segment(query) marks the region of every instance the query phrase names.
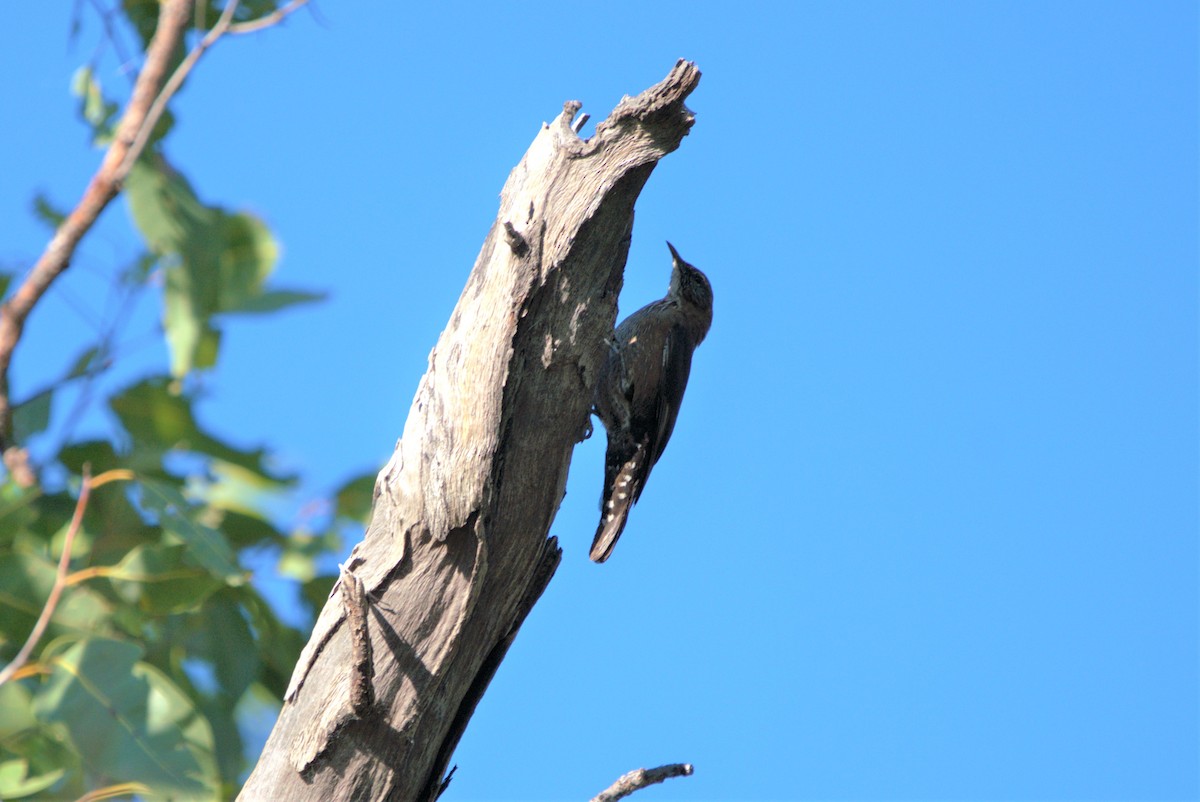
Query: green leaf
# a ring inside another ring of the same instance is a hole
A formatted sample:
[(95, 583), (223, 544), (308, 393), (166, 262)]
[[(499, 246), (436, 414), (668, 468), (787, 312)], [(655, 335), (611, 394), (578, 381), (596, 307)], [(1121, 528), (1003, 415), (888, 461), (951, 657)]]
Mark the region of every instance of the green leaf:
[(135, 604), (152, 614), (176, 613), (196, 609), (223, 584), (205, 570), (188, 563), (186, 546), (141, 545), (135, 548), (116, 565), (104, 571), (104, 575), (113, 581), (118, 594), (131, 604)]
[(159, 379), (150, 379), (133, 385), (111, 398), (109, 404), (137, 448), (149, 448), (161, 454), (175, 449), (190, 450), (195, 443), (204, 439), (204, 435), (199, 431), (190, 407), (190, 400), (183, 396), (172, 394), (166, 381)]
[(126, 182), (126, 193), (135, 222), (151, 250), (165, 263), (164, 302), (164, 327), (171, 354), (172, 375), (180, 377), (195, 369), (215, 365), (219, 342), (219, 330), (212, 320), (216, 314), (239, 312), (265, 312), (323, 298), (321, 294), (296, 291), (267, 291), (264, 287), (279, 258), (280, 247), (263, 220), (247, 213), (232, 213), (220, 207), (204, 205), (188, 182), (160, 156), (136, 163)]
[(239, 305), (223, 310), (228, 313), (245, 314), (255, 314), (272, 312), (292, 306), (323, 301), (329, 297), (327, 293), (286, 290), (270, 290), (245, 298)]
[(95, 366), (96, 360), (100, 352), (98, 348), (94, 347), (88, 347), (79, 354), (74, 361), (63, 379), (64, 382), (85, 376), (92, 372)]
[[(113, 481), (93, 490), (88, 504), (84, 527), (72, 552), (91, 566), (110, 566), (120, 562), (133, 549), (141, 545), (163, 543), (163, 530), (140, 504), (142, 498), (137, 481)], [(143, 452), (135, 451), (130, 460), (123, 460), (112, 455), (110, 444), (93, 442), (61, 452), (63, 463), (74, 472), (81, 472), (83, 463), (91, 463), (93, 476), (112, 469), (133, 470), (136, 478), (169, 484), (179, 481), (166, 474)], [(61, 498), (59, 494), (46, 500), (54, 501), (56, 506), (41, 514), (44, 519), (52, 514), (65, 522), (73, 512), (74, 500)], [(150, 463), (143, 469), (136, 464), (140, 461)]]
[(31, 506), (41, 495), (41, 487), (24, 488), (11, 481), (0, 484), (0, 544), (7, 543), (20, 532), (24, 530), (38, 518), (38, 514)]
[(6, 742), (18, 733), (36, 726), (37, 722), (32, 709), (32, 697), (28, 690), (21, 682), (11, 681), (0, 686), (0, 742)]
[(196, 625), (187, 642), (189, 654), (207, 661), (214, 668), (219, 694), (235, 702), (257, 678), (261, 667), (259, 648), (234, 593), (227, 591), (213, 597), (200, 614), (191, 620)]
[[(46, 544), (65, 534), (77, 504), (77, 499), (72, 497), (65, 489), (55, 493), (42, 493), (35, 500), (33, 506), (33, 516), (28, 520), (27, 527), (36, 540), (29, 550), (47, 558), (51, 557), (43, 552)], [(79, 539), (87, 539), (86, 526), (75, 543), (78, 547)], [(78, 557), (79, 553), (77, 549), (72, 554), (73, 559)]]
[(26, 443), (29, 437), (45, 430), (49, 424), (51, 412), (53, 389), (46, 389), (16, 406), (13, 412), (13, 428), (15, 440), (20, 443)]
[(192, 272), (179, 264), (167, 268), (164, 289), (164, 330), (170, 353), (171, 376), (182, 377), (194, 369), (204, 369), (214, 366), (219, 350), (219, 332), (210, 321), (215, 312), (215, 304), (206, 303), (206, 285), (197, 286)]
[(334, 585), (338, 579), (338, 575), (320, 575), (302, 583), (301, 588), (301, 596), (308, 606), (311, 613), (315, 618), (328, 600)]
[[(251, 546), (266, 545), (280, 546), (286, 541), (285, 536), (273, 525), (258, 514), (245, 513), (232, 510), (224, 510), (220, 526), (221, 530), (238, 551)], [(2, 519), (0, 519), (0, 527), (2, 527)]]
[(281, 575), (302, 581), (309, 581), (315, 577), (318, 569), (318, 561), (323, 557), (338, 550), (342, 541), (335, 530), (328, 530), (316, 535), (304, 532), (295, 532), (287, 541), (278, 561), (277, 570)]
[(138, 483), (142, 490), (142, 501), (146, 507), (155, 511), (168, 542), (186, 543), (188, 557), (227, 585), (242, 585), (247, 579), (245, 572), (238, 566), (231, 547), (220, 532), (194, 520), (194, 512), (185, 498), (176, 488), (163, 482), (141, 478)]
[(24, 442), (30, 437), (45, 430), (49, 424), (54, 391), (75, 380), (107, 367), (109, 362), (105, 359), (102, 363), (96, 358), (101, 354), (96, 347), (89, 347), (79, 354), (63, 376), (14, 408), (13, 417), (14, 436), (17, 442)]
[(258, 643), (258, 654), (264, 664), (264, 671), (260, 679), (262, 686), (270, 692), (276, 700), (281, 700), (301, 651), (307, 641), (307, 635), (302, 636), (296, 629), (281, 622), (272, 608), (250, 584), (229, 590), (248, 614)]
[(232, 791), (237, 789), (240, 784), (239, 780), (246, 766), (246, 758), (245, 749), (234, 708), (227, 699), (213, 699), (202, 695), (197, 701), (198, 708), (207, 720), (213, 732), (216, 749), (215, 755), (221, 780), (229, 789), (221, 794), (221, 798), (234, 798)]
[[(191, 240), (213, 228), (217, 212), (201, 203), (187, 179), (173, 169), (162, 156), (151, 159), (142, 159), (134, 164), (126, 180), (125, 192), (135, 224), (141, 232), (151, 250), (159, 255), (171, 254), (182, 255)], [(210, 277), (215, 289), (215, 275)]]
[(9, 287), (14, 276), (12, 274), (5, 272), (0, 272), (0, 298), (3, 298), (7, 293)]
[(237, 449), (217, 439), (200, 429), (193, 415), (189, 397), (171, 392), (171, 383), (159, 377), (145, 380), (129, 387), (109, 400), (110, 406), (135, 444), (134, 455), (140, 453), (144, 459), (146, 450), (160, 455), (175, 450), (186, 451), (205, 456), (239, 467), (276, 486), (290, 484), (294, 477), (274, 475), (264, 463), (266, 453), (263, 449), (247, 450)]
[(128, 466), (115, 451), (111, 443), (103, 440), (91, 440), (77, 443), (64, 447), (58, 455), (60, 461), (72, 474), (81, 475), (85, 464), (90, 465), (93, 475), (97, 475), (112, 469)]
[(376, 473), (366, 473), (349, 480), (335, 492), (336, 506), (335, 514), (340, 517), (366, 523), (370, 514), (373, 502)]
[(28, 760), (21, 758), (0, 762), (0, 799), (16, 799), (43, 791), (58, 782), (65, 773), (65, 769), (58, 769), (47, 773), (30, 776), (30, 766)]
[(198, 714), (192, 702), (159, 670), (139, 660), (143, 651), (136, 645), (109, 639), (93, 638), (75, 644), (51, 661), (51, 674), (35, 705), (41, 717), (64, 725), (83, 760), (93, 771), (113, 781), (141, 782), (153, 789), (153, 795), (192, 798), (212, 798), (217, 782), (212, 733), (205, 719)]
[(239, 309), (245, 304), (262, 294), (264, 282), (274, 270), (279, 254), (279, 246), (264, 223), (260, 219), (245, 213), (232, 214), (216, 209), (221, 245), (219, 255), (220, 279), (217, 311), (230, 311)]
[(160, 257), (169, 257), (164, 288), (164, 326), (171, 353), (172, 375), (182, 376), (198, 365), (197, 355), (201, 350), (210, 359), (214, 355), (216, 333), (209, 321), (217, 308), (219, 281), (219, 254), (222, 246), (220, 211), (203, 205), (185, 178), (170, 168), (164, 158), (143, 159), (135, 163), (126, 181), (125, 189), (134, 221), (152, 251)]
[(55, 206), (51, 202), (44, 193), (38, 193), (34, 199), (34, 213), (36, 217), (47, 225), (52, 231), (56, 230), (66, 218), (66, 212)]
[(147, 149), (155, 148), (153, 147), (168, 135), (174, 127), (175, 123), (175, 117), (171, 109), (166, 107), (156, 122), (147, 141)]
[(204, 483), (195, 482), (189, 488), (190, 493), (217, 510), (238, 512), (248, 515), (258, 516), (264, 497), (282, 490), (288, 483), (263, 474), (260, 470), (250, 470), (240, 465), (215, 458), (211, 466), (213, 481)]
[(139, 286), (145, 284), (153, 273), (159, 262), (159, 257), (155, 254), (148, 251), (140, 254), (129, 263), (121, 272), (120, 277), (121, 282)]
[(72, 79), (71, 92), (80, 99), (79, 112), (82, 119), (92, 128), (94, 145), (101, 146), (106, 144), (112, 139), (113, 123), (119, 109), (118, 104), (104, 98), (101, 87), (90, 66), (85, 66), (78, 69)]
[[(53, 586), (57, 564), (42, 556), (24, 553), (8, 553), (0, 557), (0, 635), (10, 643), (19, 644), (24, 642), (41, 612)], [(98, 593), (82, 584), (66, 587), (50, 621), (49, 636), (66, 633), (89, 635), (109, 632), (112, 609), (111, 603)]]
[(155, 33), (157, 26), (160, 4), (159, 0), (122, 0), (121, 4), (128, 19), (138, 33), (142, 41), (143, 48), (147, 46)]

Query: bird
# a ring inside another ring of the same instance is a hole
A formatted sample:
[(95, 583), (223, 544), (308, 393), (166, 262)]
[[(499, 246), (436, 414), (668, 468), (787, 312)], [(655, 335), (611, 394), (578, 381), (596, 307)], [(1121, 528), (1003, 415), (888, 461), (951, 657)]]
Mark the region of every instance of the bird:
[(597, 563), (606, 562), (625, 527), (630, 508), (639, 500), (651, 471), (663, 453), (675, 425), (690, 372), (693, 353), (706, 337), (712, 323), (713, 299), (711, 284), (703, 272), (682, 259), (672, 243), (666, 242), (672, 257), (672, 271), (666, 296), (634, 312), (615, 329), (609, 352), (598, 373), (592, 410), (607, 429), (604, 488), (601, 498), (601, 516), (590, 552), (590, 559)]

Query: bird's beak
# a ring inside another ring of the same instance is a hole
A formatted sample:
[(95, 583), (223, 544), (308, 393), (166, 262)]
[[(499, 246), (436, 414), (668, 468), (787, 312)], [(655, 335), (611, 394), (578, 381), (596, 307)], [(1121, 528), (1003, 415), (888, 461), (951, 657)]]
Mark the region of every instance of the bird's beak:
[(667, 242), (668, 247), (672, 255), (674, 261), (679, 262), (684, 262), (680, 256), (672, 244), (668, 240)]

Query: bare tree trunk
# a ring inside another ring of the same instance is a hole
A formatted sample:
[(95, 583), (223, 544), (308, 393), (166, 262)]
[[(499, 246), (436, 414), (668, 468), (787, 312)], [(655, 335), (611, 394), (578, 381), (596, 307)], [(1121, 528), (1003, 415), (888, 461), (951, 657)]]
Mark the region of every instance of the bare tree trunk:
[(580, 104), (570, 101), (553, 123), (544, 126), (504, 187), (499, 212), (414, 399), (401, 441), (377, 480), (373, 519), (332, 593), (294, 673), (280, 716), (240, 799), (431, 800), (438, 795), (449, 759), (477, 703), (521, 625), (558, 566), (561, 551), (548, 532), (564, 493), (570, 457), (587, 424), (595, 372), (606, 354), (631, 236), (635, 200), (659, 159), (679, 146), (694, 121), (684, 102), (701, 77), (695, 65), (680, 60), (665, 79), (635, 98), (625, 98), (589, 140), (580, 140), (571, 125)]

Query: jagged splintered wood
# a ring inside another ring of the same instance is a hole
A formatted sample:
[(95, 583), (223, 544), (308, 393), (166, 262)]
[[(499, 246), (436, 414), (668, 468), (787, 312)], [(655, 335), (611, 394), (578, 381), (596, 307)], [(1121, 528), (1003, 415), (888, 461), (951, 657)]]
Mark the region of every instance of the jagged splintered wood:
[[(564, 493), (571, 451), (586, 427), (596, 370), (607, 351), (631, 236), (635, 201), (658, 160), (678, 147), (695, 119), (683, 103), (701, 78), (694, 64), (680, 60), (664, 80), (634, 98), (626, 97), (588, 140), (580, 139), (571, 124), (581, 104), (569, 101), (554, 122), (544, 125), (503, 189), (498, 214), (445, 330), (434, 348), (394, 454), (377, 479), (372, 521), (345, 568), (362, 581), (362, 589), (349, 588), (345, 573), (327, 602), (296, 668), (278, 721), (240, 797), (245, 800), (430, 800), (437, 795), (453, 749), (519, 627), (551, 578), (562, 554), (549, 529)], [(587, 532), (577, 542), (579, 559), (586, 559)], [(370, 642), (364, 646), (361, 629), (363, 606)], [(372, 684), (365, 709), (363, 680)]]

